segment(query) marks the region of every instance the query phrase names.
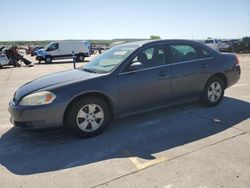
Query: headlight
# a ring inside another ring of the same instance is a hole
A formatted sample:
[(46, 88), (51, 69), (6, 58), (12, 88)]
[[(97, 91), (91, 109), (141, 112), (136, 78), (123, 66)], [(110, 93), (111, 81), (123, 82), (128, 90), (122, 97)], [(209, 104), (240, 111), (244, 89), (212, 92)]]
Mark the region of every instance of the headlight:
[(49, 104), (53, 102), (56, 97), (56, 95), (51, 92), (47, 91), (41, 91), (43, 92), (39, 92), (31, 94), (26, 96), (21, 100), (20, 105), (27, 106), (31, 106), (40, 105)]

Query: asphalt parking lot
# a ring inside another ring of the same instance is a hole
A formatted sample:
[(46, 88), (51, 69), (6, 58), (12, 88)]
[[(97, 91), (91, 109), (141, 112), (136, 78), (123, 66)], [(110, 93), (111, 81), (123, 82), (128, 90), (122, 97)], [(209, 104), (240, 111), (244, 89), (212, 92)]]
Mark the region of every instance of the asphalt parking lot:
[(250, 187), (250, 181), (250, 55), (239, 55), (242, 74), (240, 81), (234, 86), (226, 90), (224, 101), (219, 106), (212, 108), (203, 107), (195, 102), (133, 116), (114, 121), (102, 135), (89, 139), (83, 139), (77, 138), (61, 130), (43, 131), (25, 131), (14, 128), (9, 122), (8, 103), (19, 86), (33, 79), (55, 72), (69, 69), (73, 67), (72, 63), (68, 61), (54, 63), (49, 65), (37, 64), (33, 67), (26, 67), (14, 68), (10, 67), (0, 70), (0, 187), (136, 187), (159, 187), (163, 188), (182, 187)]

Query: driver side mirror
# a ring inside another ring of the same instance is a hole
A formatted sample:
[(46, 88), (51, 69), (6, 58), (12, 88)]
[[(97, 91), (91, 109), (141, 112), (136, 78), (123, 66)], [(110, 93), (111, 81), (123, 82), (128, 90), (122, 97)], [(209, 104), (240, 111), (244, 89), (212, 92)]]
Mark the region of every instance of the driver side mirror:
[(129, 72), (143, 69), (144, 67), (142, 63), (138, 61), (133, 62), (129, 67), (128, 66), (127, 72)]

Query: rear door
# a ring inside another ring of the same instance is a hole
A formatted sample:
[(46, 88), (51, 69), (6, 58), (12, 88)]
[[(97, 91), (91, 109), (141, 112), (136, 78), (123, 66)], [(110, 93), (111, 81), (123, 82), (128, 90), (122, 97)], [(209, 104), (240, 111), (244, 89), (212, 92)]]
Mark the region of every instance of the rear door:
[[(168, 46), (168, 51), (169, 55), (167, 61), (172, 64), (173, 80), (173, 96), (174, 102), (178, 102), (195, 98), (199, 97), (203, 89), (203, 85), (207, 78), (208, 73), (207, 66), (211, 58), (212, 58), (208, 51), (197, 46), (191, 43), (170, 43)], [(200, 53), (208, 53), (204, 55)]]
[[(119, 74), (119, 95), (120, 113), (124, 114), (129, 113), (135, 111), (141, 111), (149, 108), (153, 108), (168, 102), (171, 98), (172, 86), (172, 73), (171, 66), (166, 64), (165, 44), (155, 45), (147, 48), (143, 50), (139, 53), (125, 70)], [(131, 69), (132, 66), (137, 63), (141, 64), (141, 67), (136, 70)]]

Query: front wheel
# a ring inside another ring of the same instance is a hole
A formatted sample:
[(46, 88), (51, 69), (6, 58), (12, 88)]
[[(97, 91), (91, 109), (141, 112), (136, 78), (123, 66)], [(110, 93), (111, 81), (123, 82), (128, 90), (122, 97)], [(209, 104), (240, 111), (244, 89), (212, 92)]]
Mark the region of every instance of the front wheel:
[(200, 101), (203, 105), (211, 107), (215, 106), (219, 104), (223, 98), (224, 95), (225, 85), (223, 81), (223, 80), (218, 77), (211, 77), (213, 78), (209, 79), (207, 83), (201, 96)]
[(72, 104), (68, 112), (66, 120), (67, 126), (72, 129), (75, 134), (81, 137), (92, 137), (97, 135), (103, 132), (103, 131), (108, 124), (110, 120), (110, 110), (108, 104), (103, 100), (99, 98), (95, 97), (88, 97), (81, 99)]
[(84, 62), (85, 56), (82, 54), (78, 54), (77, 59), (78, 62)]
[(51, 56), (47, 56), (45, 59), (45, 62), (49, 64), (50, 63), (52, 63), (52, 57)]

